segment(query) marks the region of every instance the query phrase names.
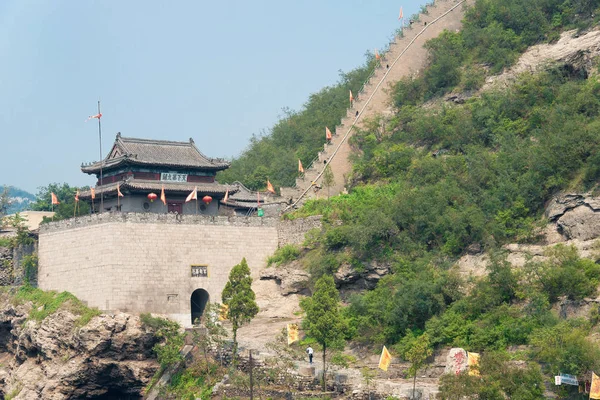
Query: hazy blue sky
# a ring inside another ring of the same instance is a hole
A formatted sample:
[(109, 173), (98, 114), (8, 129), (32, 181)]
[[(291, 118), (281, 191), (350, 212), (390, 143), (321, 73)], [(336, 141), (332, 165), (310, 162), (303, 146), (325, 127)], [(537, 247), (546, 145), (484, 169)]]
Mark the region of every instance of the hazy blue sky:
[(79, 170), (81, 163), (99, 159), (97, 122), (84, 123), (86, 116), (96, 113), (98, 97), (102, 103), (103, 152), (107, 153), (119, 130), (124, 136), (187, 141), (191, 136), (204, 154), (214, 157), (236, 157), (247, 145), (251, 135), (269, 131), (281, 114), (281, 108), (300, 109), (310, 94), (338, 81), (339, 70), (348, 71), (363, 63), (365, 51), (386, 46), (399, 24), (397, 17), (402, 5), (405, 17), (417, 12), (424, 0), (244, 0), (214, 1), (190, 0), (157, 1), (127, 0), (0, 0), (0, 184), (13, 185), (35, 193), (38, 187), (53, 182), (66, 182), (72, 185), (91, 185), (94, 180)]

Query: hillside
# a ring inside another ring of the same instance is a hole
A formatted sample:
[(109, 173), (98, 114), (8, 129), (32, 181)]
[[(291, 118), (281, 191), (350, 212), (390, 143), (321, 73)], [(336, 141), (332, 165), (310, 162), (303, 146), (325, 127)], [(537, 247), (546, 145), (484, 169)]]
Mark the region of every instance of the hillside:
[[(308, 271), (308, 291), (319, 277), (333, 274), (344, 296), (347, 343), (362, 344), (376, 354), (384, 344), (401, 358), (425, 335), (438, 352), (456, 345), (482, 354), (480, 377), (447, 375), (439, 381), (442, 399), (485, 394), (485, 398), (544, 399), (544, 387), (565, 398), (578, 398), (577, 388), (544, 386), (560, 371), (586, 379), (600, 370), (600, 354), (595, 341), (599, 333), (597, 310), (600, 275), (594, 244), (600, 233), (591, 228), (585, 245), (567, 241), (577, 227), (590, 221), (589, 208), (595, 214), (600, 164), (599, 134), (600, 87), (597, 45), (583, 46), (577, 58), (554, 57), (559, 61), (511, 71), (528, 48), (536, 45), (548, 52), (554, 43), (596, 37), (599, 1), (510, 0), (478, 0), (466, 13), (462, 32), (446, 32), (428, 43), (428, 66), (418, 75), (405, 78), (392, 90), (393, 114), (365, 123), (350, 142), (354, 147), (352, 179), (348, 194), (309, 202), (286, 219), (322, 214), (325, 228), (311, 235), (300, 249), (281, 249), (282, 268)], [(578, 212), (561, 221), (547, 206), (561, 201), (564, 192), (592, 200), (573, 203)], [(510, 72), (511, 79), (498, 78), (504, 70)], [(578, 312), (562, 312), (570, 303)], [(384, 277), (365, 280), (377, 272)]]
[[(11, 214), (28, 209), (31, 203), (32, 203), (36, 200), (36, 196), (26, 191), (12, 186), (8, 186), (8, 196), (10, 203), (10, 205), (6, 211), (6, 214)], [(4, 187), (4, 185), (0, 185), (0, 187)]]

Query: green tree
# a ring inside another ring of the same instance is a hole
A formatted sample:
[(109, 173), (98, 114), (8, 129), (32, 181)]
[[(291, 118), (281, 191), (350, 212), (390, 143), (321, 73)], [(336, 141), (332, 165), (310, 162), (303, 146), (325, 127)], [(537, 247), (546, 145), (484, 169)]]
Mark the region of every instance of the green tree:
[[(227, 334), (226, 330), (218, 320), (221, 307), (220, 303), (210, 303), (209, 301), (204, 310), (204, 317), (202, 320), (205, 330), (193, 330), (193, 339), (202, 351), (204, 356), (205, 362), (206, 373), (209, 373), (210, 365), (208, 354), (212, 348), (216, 348), (220, 352)], [(220, 353), (218, 358), (221, 360)]]
[[(8, 186), (4, 185), (2, 192), (0, 194), (0, 218), (6, 215), (7, 212), (12, 203), (11, 199), (9, 195), (9, 190)], [(1, 219), (0, 222), (1, 224)]]
[(331, 170), (329, 163), (325, 168), (323, 175), (323, 184), (327, 189), (327, 197), (329, 200), (330, 192), (330, 188), (335, 185), (335, 179), (332, 171)]
[(228, 306), (228, 319), (232, 322), (233, 340), (234, 344), (233, 353), (234, 360), (237, 353), (237, 330), (243, 325), (250, 322), (259, 310), (255, 300), (255, 294), (251, 288), (252, 280), (247, 262), (244, 257), (240, 263), (233, 267), (229, 275), (229, 279), (222, 293), (222, 303)]
[[(85, 190), (89, 187), (72, 187), (66, 183), (61, 184), (53, 183), (44, 187), (40, 187), (37, 195), (37, 200), (31, 204), (31, 209), (35, 211), (49, 211), (54, 210), (55, 214), (53, 220), (58, 220), (71, 218), (76, 214), (75, 211), (76, 204), (75, 197), (77, 190)], [(77, 214), (82, 215), (89, 214), (90, 210), (90, 205), (83, 201), (79, 201), (78, 210)], [(59, 200), (59, 204), (53, 206), (51, 202), (51, 193), (55, 194)]]
[(411, 364), (408, 370), (408, 377), (413, 376), (413, 393), (412, 398), (415, 399), (416, 381), (417, 373), (424, 365), (427, 358), (432, 355), (433, 352), (430, 340), (428, 334), (426, 333), (414, 338), (403, 355), (404, 358), (411, 363)]
[(300, 304), (306, 315), (303, 321), (303, 326), (308, 335), (316, 340), (322, 347), (323, 372), (322, 381), (322, 390), (326, 391), (326, 355), (327, 349), (343, 347), (343, 339), (345, 327), (340, 311), (340, 306), (339, 293), (335, 286), (335, 283), (332, 276), (324, 275), (316, 282), (314, 291), (311, 297), (304, 298)]

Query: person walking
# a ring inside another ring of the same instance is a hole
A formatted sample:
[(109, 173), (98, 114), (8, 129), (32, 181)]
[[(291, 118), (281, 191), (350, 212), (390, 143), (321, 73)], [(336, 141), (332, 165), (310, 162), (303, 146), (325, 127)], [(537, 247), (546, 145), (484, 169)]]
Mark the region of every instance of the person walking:
[(310, 345), (306, 350), (307, 353), (309, 358), (309, 363), (312, 364), (313, 362), (313, 354), (314, 352), (312, 347)]

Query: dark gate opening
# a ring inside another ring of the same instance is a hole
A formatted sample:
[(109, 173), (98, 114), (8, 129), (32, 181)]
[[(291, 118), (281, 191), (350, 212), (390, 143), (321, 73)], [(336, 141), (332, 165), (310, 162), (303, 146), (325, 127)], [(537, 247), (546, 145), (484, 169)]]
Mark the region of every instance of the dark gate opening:
[(209, 300), (209, 295), (207, 291), (203, 289), (196, 289), (191, 296), (191, 320), (193, 325), (199, 323), (203, 314), (205, 307)]

